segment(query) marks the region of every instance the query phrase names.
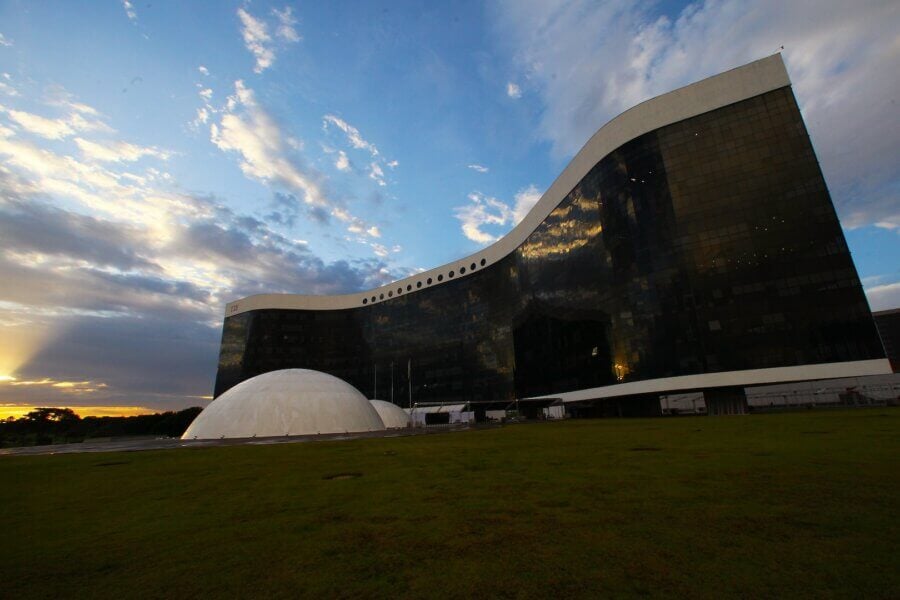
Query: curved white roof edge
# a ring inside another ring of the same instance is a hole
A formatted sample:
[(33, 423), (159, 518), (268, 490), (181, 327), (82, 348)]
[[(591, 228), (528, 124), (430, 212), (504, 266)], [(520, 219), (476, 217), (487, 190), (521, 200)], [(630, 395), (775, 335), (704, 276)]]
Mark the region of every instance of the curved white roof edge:
[[(601, 127), (587, 142), (519, 224), (497, 242), (469, 256), (378, 288), (350, 294), (330, 295), (259, 294), (226, 304), (226, 316), (259, 309), (285, 309), (334, 310), (361, 307), (365, 298), (371, 306), (371, 297), (376, 296), (376, 304), (398, 295), (422, 291), (451, 280), (448, 274), (452, 270), (457, 278), (471, 275), (470, 264), (476, 263), (475, 273), (503, 258), (519, 247), (599, 161), (624, 144), (644, 134), (674, 123), (742, 101), (791, 84), (780, 54), (775, 54), (647, 100), (623, 112)], [(429, 277), (434, 281), (431, 285), (425, 284)], [(459, 274), (462, 267), (466, 268), (466, 274)], [(412, 291), (406, 291), (406, 285), (412, 285)], [(443, 276), (443, 282), (438, 282), (438, 276)], [(421, 288), (415, 287), (418, 282), (423, 283)]]
[(767, 385), (783, 383), (891, 374), (892, 370), (888, 359), (871, 359), (867, 360), (812, 364), (784, 367), (777, 367), (706, 373), (650, 379), (612, 385), (531, 397), (532, 398), (553, 398), (568, 402), (575, 402), (640, 394), (659, 393), (675, 393), (687, 391), (699, 391), (707, 388), (740, 386)]

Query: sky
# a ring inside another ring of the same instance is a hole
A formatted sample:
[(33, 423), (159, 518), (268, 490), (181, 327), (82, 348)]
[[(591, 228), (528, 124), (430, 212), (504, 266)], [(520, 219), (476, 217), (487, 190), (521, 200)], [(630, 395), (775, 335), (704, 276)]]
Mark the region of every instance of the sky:
[(900, 307), (900, 3), (889, 1), (701, 0), (697, 2), (613, 0), (458, 2), (201, 2), (114, 0), (89, 2), (0, 0), (0, 417), (36, 406), (71, 406), (85, 414), (174, 410), (210, 402), (225, 303), (255, 293), (337, 294), (363, 290), (463, 257), (495, 241), (517, 224), (597, 128), (637, 102), (781, 50), (872, 310)]

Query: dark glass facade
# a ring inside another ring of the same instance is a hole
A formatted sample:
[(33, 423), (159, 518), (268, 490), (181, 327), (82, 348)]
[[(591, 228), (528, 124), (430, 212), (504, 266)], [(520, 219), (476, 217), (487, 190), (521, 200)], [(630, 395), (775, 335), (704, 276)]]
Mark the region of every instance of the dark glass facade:
[(890, 362), (893, 373), (900, 373), (900, 309), (895, 309), (873, 313), (875, 323), (880, 335), (886, 355)]
[(306, 368), (324, 371), (348, 381), (369, 397), (389, 398), (392, 384), (395, 403), (405, 405), (412, 391), (413, 402), (505, 400), (679, 375), (881, 358), (885, 355), (791, 88), (785, 87), (657, 130), (634, 139), (603, 158), (513, 253), (464, 277), (422, 286), (428, 288), (357, 308), (331, 311), (256, 310), (225, 318), (215, 396), (247, 378), (275, 369)]

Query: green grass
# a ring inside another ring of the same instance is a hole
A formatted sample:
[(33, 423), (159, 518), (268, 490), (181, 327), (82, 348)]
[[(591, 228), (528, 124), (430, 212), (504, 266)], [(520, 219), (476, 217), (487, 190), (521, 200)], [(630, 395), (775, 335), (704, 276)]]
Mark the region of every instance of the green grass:
[[(0, 506), (3, 510), (0, 596), (9, 598), (234, 597), (586, 597), (897, 597), (899, 592), (900, 408), (726, 417), (594, 420), (524, 425), (440, 435), (350, 441), (40, 457), (0, 457)], [(359, 477), (327, 479), (343, 473)]]

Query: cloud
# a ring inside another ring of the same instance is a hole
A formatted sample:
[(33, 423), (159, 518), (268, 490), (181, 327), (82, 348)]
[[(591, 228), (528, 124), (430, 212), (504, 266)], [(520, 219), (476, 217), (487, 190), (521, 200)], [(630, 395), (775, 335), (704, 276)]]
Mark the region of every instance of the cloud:
[(374, 161), (370, 163), (369, 178), (375, 181), (380, 186), (385, 186), (384, 173), (382, 168), (378, 163)]
[(195, 119), (190, 123), (194, 127), (198, 127), (201, 125), (205, 124), (209, 121), (210, 115), (208, 108), (202, 107), (197, 109), (196, 115)]
[[(872, 1), (849, 3), (838, 0), (821, 0), (812, 11), (807, 4), (766, 0), (750, 3), (737, 0), (703, 0), (689, 4), (672, 16), (656, 14), (654, 4), (615, 0), (600, 3), (589, 0), (576, 0), (561, 7), (551, 3), (507, 1), (493, 8), (496, 27), (519, 68), (544, 105), (539, 130), (559, 157), (572, 156), (601, 125), (626, 109), (646, 99), (700, 79), (768, 55), (784, 45), (783, 56), (835, 202), (845, 227), (854, 227), (877, 222), (900, 223), (900, 186), (895, 159), (900, 140), (900, 124), (894, 103), (900, 92), (900, 78), (893, 76), (900, 54), (895, 32), (900, 28), (900, 13), (892, 3)], [(589, 31), (590, 35), (571, 35), (571, 31)]]
[(91, 118), (85, 118), (83, 114), (94, 115), (98, 114), (90, 106), (69, 103), (64, 105), (72, 111), (67, 116), (58, 118), (50, 118), (24, 111), (10, 109), (0, 105), (0, 113), (6, 113), (13, 122), (26, 131), (47, 139), (58, 140), (71, 136), (78, 132), (102, 131), (109, 132), (113, 130), (101, 121)]
[[(196, 402), (190, 397), (208, 393), (214, 374), (222, 305), (229, 299), (264, 292), (344, 293), (381, 284), (393, 278), (382, 262), (365, 261), (325, 263), (308, 250), (305, 243), (287, 239), (269, 229), (265, 223), (195, 198), (194, 202), (206, 206), (209, 216), (174, 225), (172, 238), (160, 245), (144, 232), (127, 224), (105, 221), (37, 203), (8, 205), (0, 213), (0, 234), (8, 243), (0, 253), (0, 278), (17, 284), (0, 288), (0, 306), (4, 308), (0, 337), (9, 339), (10, 326), (33, 328), (43, 324), (57, 336), (11, 374), (24, 381), (101, 381), (109, 384), (94, 403), (141, 402), (149, 406), (184, 406)], [(162, 267), (170, 263), (185, 269), (181, 277)], [(2, 391), (5, 402), (12, 399), (7, 390)], [(21, 392), (15, 399), (28, 402)]]
[[(339, 117), (327, 113), (323, 118), (323, 127), (327, 132), (330, 126), (334, 126), (343, 132), (346, 136), (348, 143), (355, 149), (367, 152), (371, 157), (367, 176), (382, 187), (387, 185), (384, 175), (384, 167), (395, 169), (400, 163), (396, 160), (386, 161), (374, 143), (367, 140), (363, 137), (358, 129)], [(349, 162), (344, 162), (346, 154), (341, 151), (337, 162), (349, 166)], [(339, 166), (339, 170), (345, 170)]]
[(520, 86), (512, 82), (508, 82), (506, 88), (506, 92), (508, 97), (515, 99), (520, 99), (522, 94), (521, 91)]
[[(253, 16), (243, 8), (239, 8), (237, 13), (242, 25), (241, 32), (245, 46), (255, 58), (254, 72), (258, 74), (262, 72), (273, 64), (276, 58), (275, 41), (269, 33), (269, 27), (263, 20)], [(272, 9), (277, 21), (275, 36), (284, 43), (298, 43), (301, 39), (294, 26), (297, 22), (293, 16), (291, 7), (286, 7), (282, 10)]]
[(74, 264), (87, 263), (102, 267), (114, 267), (121, 270), (142, 269), (157, 270), (156, 265), (136, 253), (134, 247), (139, 244), (144, 232), (134, 226), (109, 222), (90, 216), (74, 213), (34, 201), (8, 200), (0, 206), (0, 234), (7, 248), (14, 249), (18, 253), (36, 253), (46, 256), (64, 257)]
[[(495, 198), (487, 196), (479, 192), (473, 192), (468, 196), (469, 204), (454, 208), (454, 214), (460, 222), (463, 235), (470, 240), (480, 244), (487, 244), (499, 240), (502, 235), (521, 221), (540, 198), (541, 194), (533, 184), (515, 193), (513, 206)], [(494, 234), (484, 231), (484, 227), (493, 227), (501, 230), (500, 233)]]
[(0, 46), (7, 47), (11, 47), (14, 45), (12, 41), (7, 39), (1, 32), (0, 34)]
[(76, 132), (66, 120), (58, 119), (51, 119), (23, 111), (13, 110), (6, 110), (11, 119), (24, 129), (47, 139), (61, 139), (72, 135)]
[(533, 184), (515, 193), (512, 223), (513, 226), (521, 222), (528, 213), (540, 199), (543, 194)]
[(512, 216), (508, 205), (492, 197), (488, 197), (478, 192), (472, 192), (468, 197), (471, 203), (454, 209), (455, 216), (460, 221), (463, 234), (469, 239), (480, 244), (487, 244), (498, 240), (501, 236), (489, 234), (482, 228), (489, 225), (501, 226), (507, 224)]
[(323, 127), (327, 130), (329, 124), (334, 125), (346, 134), (348, 140), (353, 148), (364, 150), (370, 153), (373, 158), (379, 157), (379, 152), (376, 146), (362, 137), (358, 129), (354, 127), (339, 117), (329, 114), (323, 117)]
[(292, 14), (292, 9), (287, 5), (283, 10), (273, 9), (273, 13), (277, 17), (278, 23), (278, 27), (276, 31), (276, 35), (286, 41), (292, 43), (299, 42), (301, 39), (295, 28), (297, 21)]
[(255, 18), (242, 8), (239, 8), (237, 12), (242, 24), (241, 34), (246, 48), (255, 57), (255, 62), (254, 73), (260, 73), (272, 65), (275, 59), (275, 54), (273, 49), (269, 45), (271, 39), (266, 24), (262, 21)]
[(335, 162), (335, 166), (338, 170), (342, 171), (346, 171), (350, 169), (350, 165), (348, 157), (344, 151), (338, 151), (338, 157)]
[(478, 164), (471, 164), (467, 167), (479, 173), (487, 173), (489, 170), (489, 168)]
[(8, 96), (14, 97), (19, 96), (19, 92), (15, 88), (8, 84), (4, 82), (0, 81), (0, 92)]
[(228, 98), (228, 107), (219, 124), (211, 125), (211, 141), (221, 150), (238, 152), (242, 158), (240, 168), (248, 176), (264, 182), (274, 182), (300, 192), (304, 202), (316, 206), (323, 206), (327, 204), (315, 175), (306, 173), (286, 156), (285, 139), (273, 118), (256, 102), (254, 93), (239, 80), (235, 82), (235, 94)]
[(128, 0), (122, 0), (122, 4), (127, 16), (130, 21), (135, 22), (137, 21), (137, 15), (135, 11), (132, 3)]
[(289, 144), (290, 136), (284, 136), (274, 119), (257, 103), (253, 91), (246, 87), (242, 81), (236, 81), (234, 94), (228, 98), (225, 111), (219, 123), (211, 125), (211, 139), (221, 150), (238, 152), (242, 158), (240, 168), (247, 176), (268, 184), (276, 184), (290, 189), (298, 193), (308, 206), (329, 210), (330, 215), (347, 224), (347, 230), (353, 233), (363, 233), (371, 229), (372, 225), (352, 214), (344, 207), (336, 205), (326, 197), (322, 189), (322, 175), (302, 165), (288, 154), (285, 145), (299, 146), (299, 143)]
[(209, 71), (205, 66), (201, 65), (199, 67), (198, 65), (198, 70), (201, 74), (205, 76), (209, 76), (210, 72)]
[(888, 283), (890, 284), (877, 285), (866, 288), (865, 292), (869, 302), (870, 308), (873, 311), (889, 310), (900, 307), (900, 282)]
[(220, 111), (211, 104), (212, 97), (214, 93), (212, 89), (204, 87), (202, 84), (197, 83), (198, 93), (204, 105), (197, 109), (195, 118), (188, 124), (191, 128), (196, 130), (207, 123), (212, 115)]
[(78, 137), (74, 141), (85, 157), (95, 161), (108, 162), (134, 162), (145, 156), (167, 161), (171, 156), (170, 152), (154, 147), (144, 147), (122, 141), (94, 142)]
[[(263, 219), (229, 210), (214, 198), (181, 193), (169, 174), (152, 167), (137, 169), (136, 159), (169, 154), (156, 148), (133, 145), (105, 132), (102, 140), (87, 132), (42, 146), (20, 138), (15, 120), (6, 112), (0, 113), (0, 240), (0, 281), (16, 283), (0, 287), (0, 340), (18, 340), (41, 331), (40, 342), (7, 344), (0, 355), (2, 374), (44, 384), (7, 386), (0, 392), (4, 401), (34, 402), (36, 390), (46, 392), (42, 399), (55, 402), (78, 396), (74, 390), (93, 405), (139, 404), (161, 408), (181, 408), (209, 393), (215, 370), (223, 306), (230, 299), (260, 293), (340, 294), (378, 286), (403, 275), (378, 258), (325, 262), (304, 241), (274, 230), (303, 214), (336, 220), (358, 232), (366, 246), (375, 251), (372, 240), (382, 236), (377, 226), (325, 201), (320, 205), (305, 204), (303, 192), (275, 194), (271, 213)], [(269, 183), (280, 181), (295, 192), (297, 177), (313, 177), (291, 160), (283, 134), (246, 87), (236, 84), (231, 110), (218, 122), (220, 143), (239, 155), (244, 169)], [(52, 106), (87, 119), (97, 117), (97, 111), (57, 89)], [(230, 124), (225, 117), (235, 117), (241, 125)]]

